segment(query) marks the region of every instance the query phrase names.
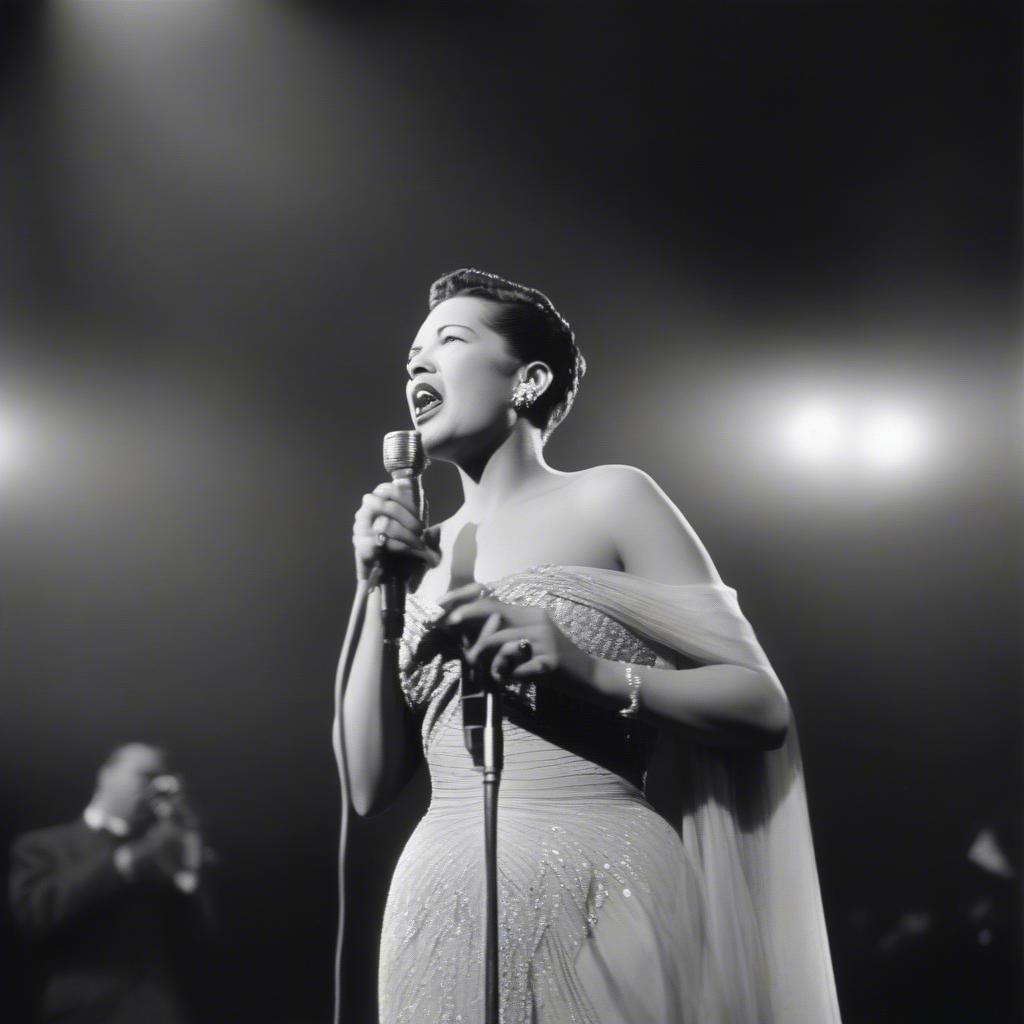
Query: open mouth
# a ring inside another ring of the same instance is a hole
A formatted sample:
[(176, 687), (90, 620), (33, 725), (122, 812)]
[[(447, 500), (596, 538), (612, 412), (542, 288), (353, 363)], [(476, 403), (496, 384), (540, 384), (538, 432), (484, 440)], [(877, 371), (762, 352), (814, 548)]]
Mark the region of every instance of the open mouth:
[(416, 385), (413, 391), (412, 398), (415, 422), (419, 422), (437, 410), (443, 404), (443, 399), (439, 392), (429, 384), (422, 382)]

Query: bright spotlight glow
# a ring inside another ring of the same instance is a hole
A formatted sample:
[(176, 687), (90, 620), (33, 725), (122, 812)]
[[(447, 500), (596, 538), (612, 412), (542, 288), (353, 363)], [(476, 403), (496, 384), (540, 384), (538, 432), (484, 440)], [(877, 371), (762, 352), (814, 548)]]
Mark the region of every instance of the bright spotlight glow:
[(800, 408), (786, 423), (784, 440), (789, 451), (802, 461), (818, 464), (835, 459), (840, 451), (843, 432), (842, 418), (837, 408), (832, 403), (816, 402)]
[(869, 464), (884, 469), (894, 469), (906, 466), (918, 460), (924, 448), (925, 432), (920, 421), (910, 414), (900, 410), (891, 409), (874, 412), (866, 420), (860, 432), (858, 450), (860, 457)]
[(0, 420), (0, 480), (5, 479), (14, 469), (20, 460), (21, 446), (16, 432), (13, 426), (6, 422)]

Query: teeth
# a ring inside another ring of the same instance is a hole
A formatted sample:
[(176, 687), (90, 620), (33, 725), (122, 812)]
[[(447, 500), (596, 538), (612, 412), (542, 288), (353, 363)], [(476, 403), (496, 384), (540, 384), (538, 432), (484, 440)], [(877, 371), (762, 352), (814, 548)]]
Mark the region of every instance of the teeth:
[(441, 403), (442, 399), (434, 390), (427, 387), (421, 387), (416, 390), (413, 396), (413, 400), (414, 406), (417, 412), (421, 412), (425, 410)]

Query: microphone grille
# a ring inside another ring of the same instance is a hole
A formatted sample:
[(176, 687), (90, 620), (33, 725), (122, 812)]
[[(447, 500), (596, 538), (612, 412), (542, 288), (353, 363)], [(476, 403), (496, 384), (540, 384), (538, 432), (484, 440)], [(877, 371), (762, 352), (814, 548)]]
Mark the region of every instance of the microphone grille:
[(383, 441), (383, 461), (386, 471), (390, 474), (403, 471), (418, 475), (422, 473), (425, 463), (421, 435), (416, 430), (400, 430), (387, 433)]

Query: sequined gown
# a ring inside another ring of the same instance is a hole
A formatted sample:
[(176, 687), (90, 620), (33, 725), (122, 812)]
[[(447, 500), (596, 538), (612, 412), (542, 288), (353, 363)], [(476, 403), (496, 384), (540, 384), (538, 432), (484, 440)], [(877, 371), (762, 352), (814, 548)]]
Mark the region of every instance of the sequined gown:
[[(502, 1024), (689, 1024), (700, 1016), (702, 923), (699, 869), (676, 832), (646, 801), (641, 788), (656, 734), (650, 727), (564, 695), (553, 684), (509, 684), (505, 702), (505, 760), (498, 810), (499, 927), (501, 1015)], [(429, 619), (440, 610), (432, 602), (409, 595), (401, 661), (406, 702), (422, 716), (422, 739), (433, 788), (429, 809), (409, 839), (394, 872), (386, 906), (380, 951), (379, 1004), (383, 1024), (474, 1024), (483, 1020), (483, 918), (484, 892), (481, 775), (473, 769), (462, 738), (458, 660), (447, 650), (433, 650)], [(650, 665), (667, 665), (656, 650), (601, 611), (548, 591), (542, 571), (528, 570), (490, 584), (500, 601), (540, 605), (579, 648), (601, 658)]]

